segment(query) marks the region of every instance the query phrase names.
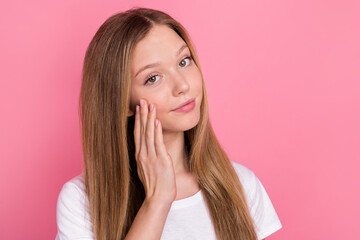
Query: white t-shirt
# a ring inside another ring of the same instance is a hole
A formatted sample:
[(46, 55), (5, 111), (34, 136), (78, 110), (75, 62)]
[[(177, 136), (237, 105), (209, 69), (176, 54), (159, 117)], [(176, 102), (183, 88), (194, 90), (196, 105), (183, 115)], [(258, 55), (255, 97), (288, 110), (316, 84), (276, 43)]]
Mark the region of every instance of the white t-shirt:
[[(190, 197), (174, 201), (172, 204), (166, 220), (161, 238), (161, 240), (216, 240), (215, 233), (205, 201), (200, 191)], [(58, 197), (56, 214), (58, 231), (56, 240), (94, 240), (87, 198), (85, 192), (84, 180), (81, 174), (65, 183)], [(250, 212), (255, 224), (255, 228), (258, 239), (263, 239), (280, 229), (282, 225), (270, 200), (262, 184), (253, 172), (241, 164), (231, 161), (234, 168), (239, 177), (244, 189)]]

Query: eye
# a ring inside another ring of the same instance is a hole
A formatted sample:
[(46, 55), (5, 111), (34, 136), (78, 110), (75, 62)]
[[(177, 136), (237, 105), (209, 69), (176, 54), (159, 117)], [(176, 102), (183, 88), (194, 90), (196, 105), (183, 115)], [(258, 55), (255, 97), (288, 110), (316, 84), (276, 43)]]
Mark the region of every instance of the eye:
[[(180, 61), (179, 65), (182, 67), (186, 67), (185, 66), (189, 65), (191, 60), (192, 60), (192, 56), (187, 56), (189, 57), (186, 57)], [(188, 62), (188, 64), (186, 65), (186, 62)]]
[(149, 85), (147, 83), (150, 82), (151, 83), (150, 86), (151, 85), (157, 81), (156, 78), (156, 77), (160, 77), (157, 75), (150, 75), (145, 82), (145, 85)]

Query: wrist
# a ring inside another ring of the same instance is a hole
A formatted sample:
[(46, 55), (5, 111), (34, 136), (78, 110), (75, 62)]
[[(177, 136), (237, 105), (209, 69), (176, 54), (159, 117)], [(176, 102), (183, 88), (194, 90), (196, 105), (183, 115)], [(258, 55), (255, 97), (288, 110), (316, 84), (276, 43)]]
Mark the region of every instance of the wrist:
[(169, 211), (173, 201), (171, 200), (159, 199), (155, 197), (151, 197), (149, 198), (145, 198), (143, 205), (147, 208), (151, 210)]

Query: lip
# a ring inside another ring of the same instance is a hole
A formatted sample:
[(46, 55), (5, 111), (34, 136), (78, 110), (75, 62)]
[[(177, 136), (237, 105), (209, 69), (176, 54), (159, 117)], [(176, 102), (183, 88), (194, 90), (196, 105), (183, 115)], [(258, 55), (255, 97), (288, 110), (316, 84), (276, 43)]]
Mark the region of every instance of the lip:
[(195, 98), (192, 98), (190, 99), (185, 102), (181, 104), (176, 108), (171, 111), (187, 112), (193, 109), (195, 105)]

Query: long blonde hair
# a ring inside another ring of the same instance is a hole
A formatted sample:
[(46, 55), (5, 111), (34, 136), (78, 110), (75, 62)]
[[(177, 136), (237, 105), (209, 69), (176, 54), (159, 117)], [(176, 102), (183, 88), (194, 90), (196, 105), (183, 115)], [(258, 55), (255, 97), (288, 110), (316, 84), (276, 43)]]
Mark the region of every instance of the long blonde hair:
[[(126, 11), (113, 15), (104, 22), (94, 36), (86, 52), (83, 69), (81, 91), (79, 102), (79, 111), (81, 122), (85, 186), (90, 208), (90, 213), (93, 226), (94, 236), (98, 240), (124, 239), (145, 197), (144, 189), (137, 175), (133, 134), (134, 124), (134, 116), (127, 117), (130, 98), (130, 88), (131, 84), (130, 63), (135, 46), (149, 31), (156, 24), (165, 25), (174, 30), (186, 43), (203, 77), (196, 53), (188, 33), (181, 24), (164, 12), (146, 8), (133, 8)], [(188, 155), (190, 171), (196, 176), (203, 193), (210, 214), (217, 238), (223, 240), (256, 240), (256, 234), (241, 183), (227, 156), (219, 143), (209, 122), (208, 103), (204, 80), (203, 81), (203, 99), (201, 105), (201, 116), (198, 125), (185, 132), (186, 151)]]

